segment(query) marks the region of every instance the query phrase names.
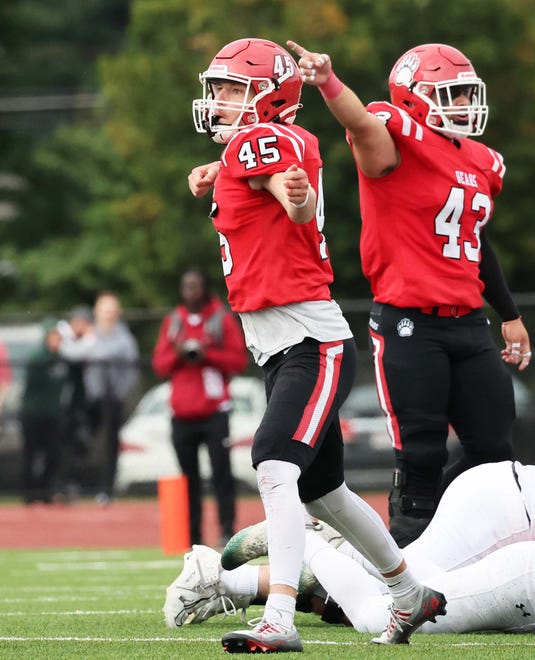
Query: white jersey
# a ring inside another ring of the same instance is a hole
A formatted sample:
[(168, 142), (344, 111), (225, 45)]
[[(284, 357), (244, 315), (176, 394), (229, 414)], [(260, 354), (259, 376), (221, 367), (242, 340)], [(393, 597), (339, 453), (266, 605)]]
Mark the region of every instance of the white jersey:
[(445, 492), (430, 524), (420, 537), (402, 551), (409, 565), (419, 579), (423, 580), (432, 572), (429, 567), (423, 572), (419, 569), (424, 566), (424, 559), (433, 561), (440, 570), (447, 571), (467, 565), (506, 545), (520, 541), (535, 540), (535, 466), (505, 461), (504, 462), (483, 464), (468, 470), (455, 479)]
[(524, 465), (517, 461), (514, 464), (515, 471), (520, 489), (522, 498), (526, 509), (526, 512), (533, 525), (535, 520), (535, 465)]
[[(447, 600), (447, 615), (437, 617), (436, 623), (427, 622), (416, 632), (429, 633), (464, 633), (482, 631), (496, 631), (514, 633), (535, 632), (535, 542), (527, 541), (512, 544), (499, 549), (474, 564), (428, 579), (427, 584), (443, 593)], [(391, 601), (388, 595), (364, 597), (358, 611), (354, 611), (350, 619), (357, 632), (380, 633), (388, 624), (390, 614), (388, 607)], [(352, 586), (347, 583), (347, 591)]]
[[(402, 553), (417, 580), (425, 581), (427, 577), (442, 571), (449, 571), (472, 563), (503, 546), (520, 541), (535, 540), (535, 465), (524, 465), (518, 462), (505, 461), (476, 466), (459, 475), (450, 485), (444, 494), (432, 520), (421, 536), (403, 549)], [(341, 551), (351, 556), (365, 567), (370, 574), (380, 577), (375, 568), (361, 556), (347, 541), (340, 547)]]
[[(427, 633), (451, 633), (493, 630), (508, 632), (535, 632), (535, 466), (506, 461), (481, 465), (462, 473), (447, 489), (431, 522), (421, 537), (402, 550), (411, 571), (418, 580), (444, 593), (448, 601), (446, 616), (437, 617), (437, 624), (427, 623), (420, 630)], [(312, 532), (308, 532), (304, 558), (325, 591), (342, 609), (358, 632), (379, 633), (388, 625), (391, 599), (385, 584), (373, 567), (347, 542), (334, 549)]]

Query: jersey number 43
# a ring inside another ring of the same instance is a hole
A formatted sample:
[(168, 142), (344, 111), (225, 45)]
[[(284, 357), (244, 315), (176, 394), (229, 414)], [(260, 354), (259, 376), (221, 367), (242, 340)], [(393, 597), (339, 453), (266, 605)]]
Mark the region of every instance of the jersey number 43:
[(449, 239), (443, 244), (442, 251), (443, 256), (453, 259), (461, 259), (463, 251), (467, 259), (472, 262), (478, 262), (481, 248), (480, 233), (482, 229), (488, 222), (492, 207), (490, 198), (485, 193), (475, 192), (471, 200), (471, 211), (482, 216), (476, 221), (472, 229), (475, 241), (475, 245), (469, 240), (460, 241), (461, 229), (461, 221), (465, 206), (465, 198), (467, 191), (460, 187), (452, 187), (445, 204), (435, 218), (435, 234), (445, 236)]

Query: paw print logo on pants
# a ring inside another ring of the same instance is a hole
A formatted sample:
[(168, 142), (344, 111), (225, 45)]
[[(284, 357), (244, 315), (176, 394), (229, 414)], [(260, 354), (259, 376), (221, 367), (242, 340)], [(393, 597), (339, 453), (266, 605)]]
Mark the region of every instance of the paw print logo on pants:
[(403, 338), (404, 337), (408, 337), (412, 336), (414, 329), (414, 323), (410, 319), (405, 317), (397, 324), (397, 331), (399, 336)]

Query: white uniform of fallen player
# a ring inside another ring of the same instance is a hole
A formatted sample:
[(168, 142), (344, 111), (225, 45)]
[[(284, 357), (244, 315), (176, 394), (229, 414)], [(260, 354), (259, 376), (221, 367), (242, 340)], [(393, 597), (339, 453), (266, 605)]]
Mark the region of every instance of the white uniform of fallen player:
[[(421, 537), (401, 551), (419, 580), (444, 594), (447, 599), (447, 614), (437, 618), (437, 622), (424, 624), (418, 633), (464, 633), (480, 631), (535, 632), (535, 466), (506, 461), (478, 466), (463, 473), (450, 486), (444, 495), (432, 521)], [(205, 546), (196, 546), (186, 557), (183, 571), (167, 590), (164, 612), (167, 626), (174, 627), (190, 622), (200, 623), (215, 614), (248, 606), (258, 593), (260, 571), (269, 567), (245, 563), (250, 559), (266, 553), (265, 523), (242, 530), (241, 558), (244, 562), (233, 570), (222, 570), (220, 553)], [(306, 534), (305, 563), (321, 586), (315, 593), (338, 604), (358, 632), (380, 633), (389, 622), (390, 595), (370, 563), (335, 531), (323, 525), (324, 534), (309, 529)], [(328, 544), (325, 537), (336, 543)]]
[[(437, 623), (425, 623), (419, 633), (457, 633), (494, 630), (513, 633), (535, 632), (535, 466), (506, 462), (481, 465), (464, 473), (453, 482), (443, 497), (432, 521), (420, 538), (405, 548), (403, 553), (417, 578), (445, 595), (447, 599), (447, 615), (437, 618)], [(305, 561), (328, 595), (339, 605), (358, 632), (378, 633), (388, 624), (390, 599), (382, 581), (373, 576), (373, 567), (346, 542), (335, 549), (317, 534), (310, 531), (307, 535)]]

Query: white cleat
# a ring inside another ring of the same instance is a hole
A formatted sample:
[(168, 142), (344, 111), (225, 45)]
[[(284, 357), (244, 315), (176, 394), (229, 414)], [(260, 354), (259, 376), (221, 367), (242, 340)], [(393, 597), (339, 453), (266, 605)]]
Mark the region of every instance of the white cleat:
[(295, 626), (289, 629), (287, 629), (277, 624), (272, 624), (263, 620), (251, 630), (240, 630), (225, 634), (222, 639), (222, 644), (225, 650), (230, 653), (268, 653), (291, 652), (303, 652), (303, 647)]
[(252, 600), (252, 596), (235, 596), (227, 594), (220, 582), (221, 565), (220, 560), (220, 553), (204, 545), (193, 545), (193, 550), (185, 555), (183, 571), (166, 590), (166, 598), (163, 610), (167, 626), (173, 628), (194, 623), (199, 624), (211, 617), (221, 613), (235, 615), (238, 609), (245, 609)]

